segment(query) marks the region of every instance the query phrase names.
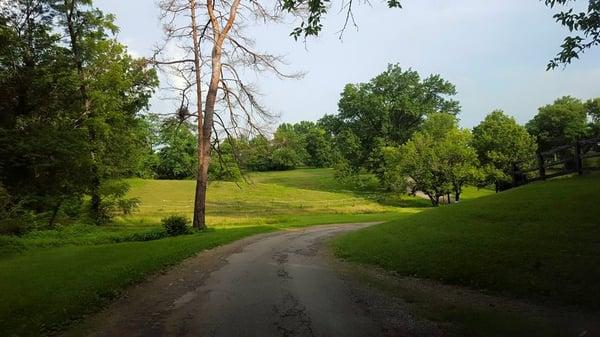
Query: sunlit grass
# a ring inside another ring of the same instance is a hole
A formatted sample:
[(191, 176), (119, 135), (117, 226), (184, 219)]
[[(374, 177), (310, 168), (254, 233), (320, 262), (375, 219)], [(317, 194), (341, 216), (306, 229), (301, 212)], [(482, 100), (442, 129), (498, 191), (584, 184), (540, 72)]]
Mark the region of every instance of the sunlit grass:
[[(321, 214), (364, 214), (415, 211), (401, 206), (426, 207), (428, 202), (417, 198), (382, 192), (374, 188), (358, 192), (337, 182), (331, 169), (303, 169), (290, 171), (255, 173), (247, 177), (247, 182), (212, 182), (209, 186), (207, 196), (207, 223), (211, 226), (223, 226), (269, 224), (280, 222), (287, 217)], [(131, 216), (118, 218), (116, 222), (141, 225), (156, 223), (163, 217), (173, 214), (181, 214), (189, 217), (193, 216), (193, 206), (195, 181), (147, 180), (130, 180), (131, 187), (130, 196), (140, 199), (141, 205), (138, 211)], [(382, 204), (381, 199), (386, 197), (386, 202)]]

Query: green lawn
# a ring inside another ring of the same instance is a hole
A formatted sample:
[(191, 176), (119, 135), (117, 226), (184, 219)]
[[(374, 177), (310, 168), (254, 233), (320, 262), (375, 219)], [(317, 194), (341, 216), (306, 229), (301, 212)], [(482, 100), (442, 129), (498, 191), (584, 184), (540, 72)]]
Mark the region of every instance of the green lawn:
[(600, 293), (597, 288), (600, 281), (600, 208), (597, 203), (600, 190), (600, 175), (555, 180), (533, 184), (473, 200), (466, 200), (453, 206), (427, 210), (417, 214), (406, 214), (400, 219), (343, 236), (334, 243), (337, 255), (351, 261), (377, 265), (401, 274), (433, 279), (452, 284), (457, 284), (509, 294), (513, 296), (577, 305), (590, 309), (600, 309)]

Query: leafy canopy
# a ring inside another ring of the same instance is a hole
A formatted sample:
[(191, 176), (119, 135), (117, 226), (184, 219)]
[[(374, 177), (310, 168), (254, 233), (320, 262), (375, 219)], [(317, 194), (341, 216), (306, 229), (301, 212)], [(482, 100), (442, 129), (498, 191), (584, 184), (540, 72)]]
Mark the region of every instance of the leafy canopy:
[(513, 117), (506, 115), (502, 110), (495, 110), (486, 116), (484, 120), (477, 126), (473, 130), (473, 145), (477, 152), (479, 160), (485, 172), (486, 178), (484, 181), (485, 185), (492, 183), (499, 187), (499, 185), (509, 183), (511, 179), (511, 164), (525, 160), (533, 156), (537, 149), (535, 138), (528, 133), (525, 127), (519, 125)]

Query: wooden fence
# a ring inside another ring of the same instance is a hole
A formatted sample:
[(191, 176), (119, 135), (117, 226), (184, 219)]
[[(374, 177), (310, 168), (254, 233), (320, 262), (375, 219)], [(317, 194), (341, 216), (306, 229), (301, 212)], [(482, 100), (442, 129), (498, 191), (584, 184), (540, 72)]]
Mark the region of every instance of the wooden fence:
[(512, 171), (513, 187), (523, 185), (532, 182), (575, 173), (581, 175), (587, 172), (600, 170), (600, 138), (594, 138), (579, 141), (574, 144), (564, 145), (544, 152), (538, 153), (536, 157), (530, 159), (512, 164)]

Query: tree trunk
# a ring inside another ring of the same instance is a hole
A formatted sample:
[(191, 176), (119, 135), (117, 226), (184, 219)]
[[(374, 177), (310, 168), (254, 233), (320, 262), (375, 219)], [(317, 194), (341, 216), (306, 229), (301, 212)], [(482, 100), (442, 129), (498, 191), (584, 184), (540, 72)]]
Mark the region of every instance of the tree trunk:
[(49, 227), (52, 228), (54, 227), (54, 224), (57, 217), (58, 212), (62, 203), (63, 202), (58, 202), (53, 209), (51, 216), (48, 223)]
[(196, 0), (190, 0), (190, 10), (194, 55), (194, 72), (196, 84), (196, 93), (197, 127), (198, 141), (197, 148), (198, 164), (196, 178), (196, 186), (194, 206), (194, 210), (193, 227), (200, 230), (206, 228), (205, 214), (206, 202), (206, 195), (208, 180), (208, 176), (204, 172), (204, 159), (205, 155), (204, 146), (204, 119), (202, 93), (201, 58), (200, 38), (198, 32), (196, 9)]
[(456, 192), (455, 190), (455, 202), (459, 202), (460, 201), (460, 197), (461, 193), (458, 189)]
[[(71, 49), (74, 59), (76, 68), (80, 83), (79, 88), (81, 97), (84, 102), (84, 108), (83, 117), (90, 119), (94, 118), (91, 106), (91, 101), (88, 94), (88, 89), (83, 64), (83, 58), (81, 48), (79, 41), (81, 37), (75, 26), (74, 17), (77, 11), (75, 1), (69, 1), (65, 0), (64, 4), (67, 9), (66, 14), (67, 27), (69, 34)], [(97, 143), (95, 128), (93, 122), (87, 125), (88, 131), (88, 136), (90, 148), (91, 166), (90, 170), (91, 180), (90, 193), (91, 197), (90, 212), (93, 221), (97, 224), (101, 223), (100, 205), (101, 207), (100, 184), (100, 180), (98, 163), (96, 149), (96, 141)]]
[(432, 204), (432, 206), (437, 207), (439, 206), (439, 201), (440, 197), (437, 195), (435, 195), (427, 194)]
[[(240, 2), (240, 0), (235, 0), (231, 3), (231, 7), (228, 20), (225, 26), (222, 29), (213, 8), (213, 0), (207, 0), (207, 9), (213, 31), (214, 37), (213, 47), (211, 57), (211, 76), (207, 92), (203, 114), (202, 126), (199, 125), (199, 147), (198, 151), (199, 161), (199, 171), (197, 176), (197, 180), (194, 215), (193, 226), (198, 229), (202, 229), (206, 228), (206, 193), (208, 182), (208, 171), (211, 154), (211, 137), (213, 128), (215, 107), (217, 100), (217, 95), (221, 78), (221, 71), (222, 45), (235, 20)], [(197, 37), (196, 25), (193, 24), (194, 47), (195, 60), (199, 65), (200, 49), (200, 42)], [(195, 6), (192, 6), (193, 21), (195, 22)], [(196, 76), (199, 77), (199, 66), (197, 66)], [(191, 0), (190, 4), (195, 4), (195, 0)], [(199, 115), (201, 108), (201, 103), (199, 103)], [(197, 79), (197, 87), (201, 81)]]

